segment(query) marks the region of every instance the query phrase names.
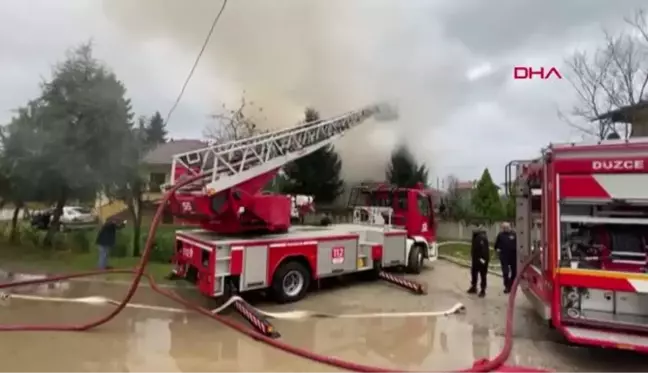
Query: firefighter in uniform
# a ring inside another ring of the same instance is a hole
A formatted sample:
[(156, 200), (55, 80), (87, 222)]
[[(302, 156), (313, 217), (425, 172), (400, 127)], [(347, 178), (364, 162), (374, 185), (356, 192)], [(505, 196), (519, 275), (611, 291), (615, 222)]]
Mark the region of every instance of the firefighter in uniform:
[(477, 278), (480, 277), (480, 286), (479, 297), (485, 297), (485, 293), (487, 285), (487, 277), (490, 254), (489, 249), (489, 244), (487, 234), (484, 228), (480, 226), (477, 230), (473, 231), (471, 246), (471, 286), (468, 291), (469, 294), (473, 294), (477, 293)]
[(517, 270), (516, 239), (516, 235), (507, 221), (501, 224), (501, 230), (496, 239), (494, 247), (499, 256), (500, 259), (504, 285), (504, 293), (508, 294), (511, 290), (512, 285), (516, 275)]

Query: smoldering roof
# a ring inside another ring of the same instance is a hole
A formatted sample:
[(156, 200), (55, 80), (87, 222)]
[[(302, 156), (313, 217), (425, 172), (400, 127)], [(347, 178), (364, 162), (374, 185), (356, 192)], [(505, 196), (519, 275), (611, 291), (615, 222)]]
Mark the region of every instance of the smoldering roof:
[[(461, 94), (465, 68), (463, 50), (448, 45), (430, 13), (435, 6), (434, 2), (374, 0), (363, 1), (325, 0), (287, 0), (275, 1), (253, 0), (230, 0), (201, 63), (202, 70), (209, 66), (215, 75), (226, 78), (235, 89), (214, 100), (214, 111), (224, 102), (236, 103), (245, 89), (247, 98), (263, 108), (267, 120), (259, 124), (267, 128), (291, 125), (302, 118), (305, 106), (315, 107), (325, 117), (378, 101), (391, 100), (399, 104), (401, 116), (398, 122), (368, 124), (338, 142), (336, 146), (343, 159), (343, 173), (346, 180), (383, 179), (385, 165), (394, 146), (404, 141), (419, 159), (434, 167), (434, 130), (443, 124)], [(190, 2), (174, 0), (104, 0), (104, 12), (108, 18), (135, 37), (144, 41), (160, 38), (170, 38), (188, 54), (196, 53), (221, 3), (213, 0), (194, 0)]]

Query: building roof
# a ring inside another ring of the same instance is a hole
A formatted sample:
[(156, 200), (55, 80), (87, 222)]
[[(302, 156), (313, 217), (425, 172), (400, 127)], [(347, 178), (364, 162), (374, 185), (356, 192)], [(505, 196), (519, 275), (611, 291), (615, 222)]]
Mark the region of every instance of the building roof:
[(619, 108), (600, 115), (591, 121), (602, 120), (609, 120), (615, 123), (619, 122), (622, 123), (628, 123), (632, 122), (633, 116), (637, 114), (637, 112), (644, 110), (648, 110), (648, 100), (642, 100), (635, 104), (624, 106)]
[(172, 163), (172, 159), (174, 155), (186, 152), (203, 148), (209, 145), (205, 142), (200, 140), (188, 139), (181, 139), (177, 140), (170, 140), (170, 141), (159, 145), (148, 153), (143, 159), (143, 163), (151, 165), (169, 165)]
[(442, 190), (434, 188), (429, 188), (425, 190), (431, 195), (434, 196), (443, 196), (446, 192)]
[(470, 190), (474, 189), (476, 185), (476, 181), (461, 181), (457, 182), (456, 188), (460, 190)]
[[(476, 188), (479, 181), (475, 180), (473, 181), (459, 181), (457, 184), (457, 189), (460, 190), (472, 190)], [(495, 185), (497, 189), (501, 189), (503, 184), (501, 185), (495, 184)]]

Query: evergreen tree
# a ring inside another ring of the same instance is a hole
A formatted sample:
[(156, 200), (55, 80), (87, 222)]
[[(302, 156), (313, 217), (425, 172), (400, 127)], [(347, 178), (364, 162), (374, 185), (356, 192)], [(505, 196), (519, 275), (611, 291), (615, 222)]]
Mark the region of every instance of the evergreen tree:
[[(343, 191), (343, 182), (340, 177), (342, 162), (338, 154), (335, 152), (334, 147), (329, 145), (316, 151), (309, 155), (298, 159), (286, 166), (284, 169), (288, 181), (281, 190), (285, 193), (294, 194), (303, 194), (313, 196), (315, 201), (319, 203), (332, 203)], [(307, 108), (305, 112), (305, 122), (311, 122), (319, 120), (320, 117), (318, 112), (311, 108)]]
[(68, 52), (66, 59), (54, 66), (51, 78), (42, 83), (37, 120), (30, 124), (33, 132), (41, 141), (41, 146), (36, 151), (43, 163), (40, 169), (45, 170), (50, 199), (55, 205), (49, 230), (44, 240), (46, 245), (51, 245), (55, 230), (59, 227), (59, 220), (64, 206), (70, 199), (85, 200), (93, 200), (103, 186), (113, 182), (122, 165), (123, 152), (119, 145), (125, 143), (131, 135), (132, 125), (132, 113), (130, 100), (126, 98), (126, 90), (123, 84), (107, 66), (92, 56), (92, 43), (84, 43)]
[(145, 130), (147, 144), (154, 145), (161, 144), (166, 142), (168, 133), (166, 129), (166, 124), (163, 118), (157, 110), (154, 115), (150, 119), (146, 125)]
[(516, 187), (516, 183), (512, 183), (508, 186), (508, 194), (503, 202), (503, 218), (510, 220), (514, 220), (516, 215), (516, 201), (515, 197)]
[(499, 195), (497, 186), (494, 183), (488, 169), (485, 169), (472, 194), (472, 203), (474, 210), (480, 218), (482, 218), (492, 222), (502, 217), (502, 203)]
[(428, 186), (428, 168), (423, 164), (418, 164), (413, 156), (406, 146), (401, 145), (392, 153), (390, 161), (386, 171), (386, 180), (392, 185), (400, 187), (410, 188), (414, 187), (419, 183)]

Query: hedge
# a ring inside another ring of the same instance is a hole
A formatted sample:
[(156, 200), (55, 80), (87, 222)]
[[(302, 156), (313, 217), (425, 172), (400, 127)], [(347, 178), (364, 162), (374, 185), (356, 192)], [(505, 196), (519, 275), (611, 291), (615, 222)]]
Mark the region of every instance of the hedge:
[[(74, 253), (87, 253), (94, 250), (98, 228), (79, 229), (66, 232), (57, 232), (54, 237), (52, 248), (43, 247), (43, 241), (46, 234), (45, 230), (38, 230), (26, 224), (20, 224), (18, 228), (17, 240), (13, 243), (23, 246), (45, 250), (66, 251)], [(174, 251), (175, 239), (175, 232), (178, 228), (174, 226), (160, 226), (156, 233), (154, 248), (149, 259), (153, 262), (168, 263)], [(123, 257), (132, 255), (133, 230), (131, 225), (117, 231), (116, 243), (111, 252), (112, 257)], [(1, 224), (0, 229), (0, 236), (3, 242), (8, 242), (10, 238), (10, 224)], [(142, 227), (140, 241), (140, 250), (143, 250), (148, 234), (149, 227)]]

